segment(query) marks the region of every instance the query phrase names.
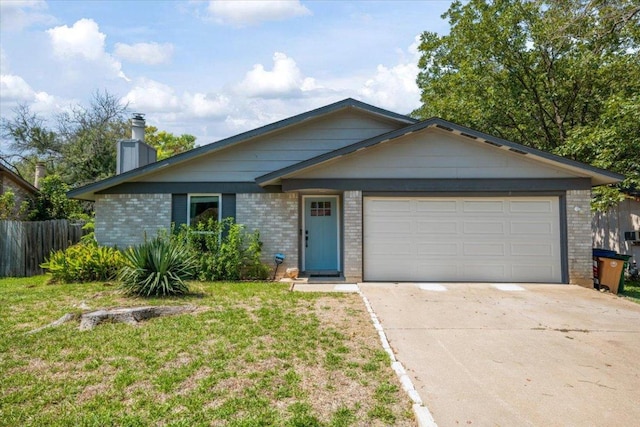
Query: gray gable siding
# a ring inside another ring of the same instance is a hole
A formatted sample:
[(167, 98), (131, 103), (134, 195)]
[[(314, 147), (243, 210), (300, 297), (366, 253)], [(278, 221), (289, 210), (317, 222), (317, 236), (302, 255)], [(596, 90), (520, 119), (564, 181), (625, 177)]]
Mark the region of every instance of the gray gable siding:
[(185, 164), (179, 164), (145, 176), (138, 182), (195, 182), (199, 181), (252, 182), (259, 176), (352, 144), (356, 142), (389, 132), (399, 128), (403, 125), (396, 122), (384, 120), (356, 110), (343, 110), (298, 125), (294, 128), (288, 129), (251, 140), (244, 143), (240, 146), (230, 147), (193, 160)]
[(434, 128), (430, 128), (376, 145), (365, 150), (341, 157), (317, 166), (291, 174), (298, 179), (338, 178), (347, 179), (368, 179), (375, 178), (398, 179), (474, 179), (497, 178), (529, 179), (538, 178), (581, 178), (589, 175), (573, 173), (530, 159), (523, 155), (499, 149), (488, 144), (481, 144), (458, 135)]

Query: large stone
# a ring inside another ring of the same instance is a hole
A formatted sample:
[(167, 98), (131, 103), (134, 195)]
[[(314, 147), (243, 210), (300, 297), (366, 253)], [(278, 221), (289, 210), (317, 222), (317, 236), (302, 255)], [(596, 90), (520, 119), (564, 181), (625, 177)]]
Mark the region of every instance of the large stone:
[(99, 324), (105, 322), (119, 322), (134, 325), (140, 322), (151, 318), (156, 317), (180, 314), (195, 311), (197, 307), (190, 305), (185, 306), (150, 306), (127, 308), (119, 308), (104, 310), (99, 310), (83, 314), (80, 320), (80, 330), (90, 330)]
[(297, 268), (287, 268), (285, 271), (285, 277), (292, 279), (297, 279), (299, 274), (299, 269)]

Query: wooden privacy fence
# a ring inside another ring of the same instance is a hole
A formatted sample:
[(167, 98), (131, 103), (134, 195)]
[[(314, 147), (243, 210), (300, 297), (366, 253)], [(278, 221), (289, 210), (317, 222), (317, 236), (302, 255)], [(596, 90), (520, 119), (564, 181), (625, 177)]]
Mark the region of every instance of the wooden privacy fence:
[(72, 223), (67, 220), (52, 220), (48, 221), (0, 221), (0, 277), (26, 277), (45, 273), (40, 266), (53, 250), (65, 249), (69, 246), (79, 241), (83, 234), (82, 224)]

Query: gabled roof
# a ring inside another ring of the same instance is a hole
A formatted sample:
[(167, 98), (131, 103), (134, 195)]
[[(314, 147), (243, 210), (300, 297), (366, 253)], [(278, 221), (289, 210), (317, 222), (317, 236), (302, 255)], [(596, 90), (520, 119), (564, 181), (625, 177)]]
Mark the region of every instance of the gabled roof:
[(145, 175), (171, 165), (179, 164), (204, 155), (277, 131), (293, 125), (347, 108), (354, 108), (390, 120), (409, 125), (418, 122), (416, 119), (376, 107), (351, 98), (347, 99), (297, 115), (212, 143), (198, 147), (188, 151), (154, 163), (69, 191), (66, 195), (71, 198), (82, 198), (89, 194), (94, 193)]
[(503, 149), (520, 155), (524, 155), (542, 162), (567, 170), (590, 176), (592, 181), (592, 185), (602, 185), (615, 183), (624, 179), (623, 175), (611, 172), (582, 163), (529, 147), (496, 137), (438, 118), (431, 118), (372, 138), (355, 143), (264, 175), (256, 178), (256, 182), (262, 186), (274, 184), (282, 178), (286, 178), (304, 170), (377, 145), (383, 143), (397, 139), (412, 133), (422, 131), (428, 128), (434, 127), (460, 135), (481, 144), (485, 143), (497, 148)]
[(39, 192), (37, 188), (27, 181), (6, 167), (0, 163), (0, 175), (6, 175), (10, 177), (14, 182), (22, 187), (30, 193), (35, 194)]

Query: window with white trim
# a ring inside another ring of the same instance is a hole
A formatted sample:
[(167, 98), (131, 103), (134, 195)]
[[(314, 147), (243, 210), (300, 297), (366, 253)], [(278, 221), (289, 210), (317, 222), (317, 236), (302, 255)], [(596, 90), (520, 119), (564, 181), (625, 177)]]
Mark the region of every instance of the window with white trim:
[(205, 222), (212, 218), (217, 221), (221, 221), (221, 207), (222, 199), (220, 194), (188, 194), (187, 213), (187, 220), (189, 225), (194, 226), (201, 222)]

